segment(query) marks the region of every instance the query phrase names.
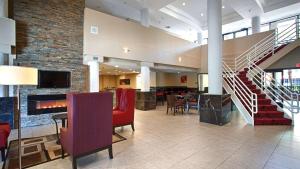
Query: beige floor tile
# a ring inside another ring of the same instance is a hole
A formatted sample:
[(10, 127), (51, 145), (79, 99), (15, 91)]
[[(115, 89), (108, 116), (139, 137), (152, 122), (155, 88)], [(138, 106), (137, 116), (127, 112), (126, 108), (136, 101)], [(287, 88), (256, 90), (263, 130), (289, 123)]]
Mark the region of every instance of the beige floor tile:
[[(156, 110), (152, 111), (142, 111), (136, 110), (135, 121), (136, 131), (133, 133), (129, 125), (115, 130), (128, 140), (113, 144), (114, 159), (109, 160), (107, 151), (103, 151), (95, 154), (84, 157), (78, 160), (78, 168), (81, 169), (217, 169), (262, 169), (260, 168), (271, 169), (300, 168), (300, 134), (300, 130), (292, 127), (282, 126), (257, 126), (253, 127), (245, 124), (240, 115), (235, 111), (232, 122), (224, 126), (218, 126), (199, 122), (199, 118), (198, 114), (194, 112), (188, 114), (172, 116), (172, 114), (166, 115), (166, 106), (158, 106)], [(34, 137), (49, 134), (55, 134), (55, 125), (40, 126), (22, 129), (22, 137)], [(70, 158), (56, 160), (45, 164), (31, 167), (35, 169), (67, 169), (71, 168), (71, 163)], [(13, 130), (9, 140), (17, 139), (17, 132)]]

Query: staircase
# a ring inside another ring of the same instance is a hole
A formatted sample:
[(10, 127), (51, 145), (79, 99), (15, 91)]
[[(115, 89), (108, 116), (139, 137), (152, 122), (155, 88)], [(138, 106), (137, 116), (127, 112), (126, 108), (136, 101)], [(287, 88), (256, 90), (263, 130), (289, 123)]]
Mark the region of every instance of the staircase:
[(299, 38), (299, 23), (295, 23), (287, 28), (287, 29), (279, 33), (276, 31), (265, 38), (239, 56), (234, 59), (236, 60), (223, 60), (223, 85), (227, 93), (231, 94), (233, 101), (243, 116), (246, 122), (253, 125), (291, 125), (295, 113), (299, 113), (300, 109), (299, 100), (299, 95), (290, 91), (290, 90), (283, 86), (271, 77), (267, 76), (265, 71), (260, 68), (259, 65), (267, 60), (290, 43)]

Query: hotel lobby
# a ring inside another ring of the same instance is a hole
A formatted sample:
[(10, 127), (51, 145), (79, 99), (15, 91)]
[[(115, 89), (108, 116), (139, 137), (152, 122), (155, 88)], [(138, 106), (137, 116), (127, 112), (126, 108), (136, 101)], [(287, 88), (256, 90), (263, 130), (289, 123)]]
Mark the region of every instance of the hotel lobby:
[(5, 169), (29, 168), (36, 169), (226, 169), (299, 169), (300, 163), (300, 0), (294, 0), (152, 0), (0, 0), (0, 147), (1, 155), (0, 168)]

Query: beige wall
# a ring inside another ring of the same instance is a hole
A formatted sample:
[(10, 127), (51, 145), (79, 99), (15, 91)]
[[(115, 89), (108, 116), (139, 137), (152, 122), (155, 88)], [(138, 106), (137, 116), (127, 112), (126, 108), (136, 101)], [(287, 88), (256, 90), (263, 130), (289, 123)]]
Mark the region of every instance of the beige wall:
[[(207, 45), (198, 46), (197, 44), (189, 42), (171, 35), (159, 29), (151, 27), (147, 28), (142, 26), (138, 23), (136, 23), (105, 14), (91, 9), (85, 8), (84, 25), (84, 55), (97, 55), (115, 58), (150, 62), (181, 66), (200, 69), (200, 73), (207, 73)], [(264, 32), (245, 37), (223, 41), (223, 51), (224, 57), (234, 57), (238, 56), (259, 41), (271, 33), (273, 31)], [(98, 26), (99, 32), (97, 35), (89, 33), (91, 26)], [(124, 47), (129, 48), (130, 52), (125, 54), (123, 50)], [(180, 63), (178, 59), (180, 57), (183, 59)]]
[[(197, 73), (179, 73), (181, 74), (175, 73), (171, 73), (157, 72), (156, 75), (156, 81), (157, 87), (174, 86), (185, 86), (191, 88), (197, 88)], [(186, 75), (187, 77), (187, 83), (181, 83), (180, 79), (182, 75), (183, 76)]]
[[(96, 55), (133, 60), (167, 64), (198, 68), (200, 64), (200, 50), (197, 44), (189, 42), (171, 35), (159, 29), (151, 27), (147, 28), (140, 25), (140, 24), (128, 21), (87, 8), (85, 9), (84, 24), (84, 55)], [(99, 34), (97, 35), (90, 33), (90, 27), (92, 26), (98, 26), (99, 30)], [(126, 55), (123, 50), (124, 47), (129, 48), (130, 52)], [(182, 56), (182, 60), (180, 63), (177, 59)]]
[(300, 62), (300, 47), (298, 47), (296, 48), (280, 59), (267, 68), (268, 69), (276, 69), (291, 68), (295, 68), (297, 63), (299, 64)]
[(106, 88), (113, 88), (117, 87), (117, 81), (116, 76), (112, 75), (100, 75), (100, 79), (99, 77), (100, 83), (100, 90), (102, 90)]
[[(269, 31), (265, 32), (259, 33), (256, 34), (244, 37), (227, 40), (223, 41), (223, 57), (226, 58), (234, 58), (238, 56), (243, 53), (261, 40), (272, 33), (274, 31)], [(203, 45), (200, 47), (201, 55), (201, 61), (200, 72), (203, 73), (207, 73), (208, 66), (208, 62), (207, 45)]]

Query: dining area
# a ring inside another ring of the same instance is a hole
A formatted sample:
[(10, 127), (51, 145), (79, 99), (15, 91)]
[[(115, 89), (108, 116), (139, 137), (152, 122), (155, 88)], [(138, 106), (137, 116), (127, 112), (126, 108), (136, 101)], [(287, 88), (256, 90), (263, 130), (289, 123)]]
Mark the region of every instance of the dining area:
[(198, 115), (200, 108), (200, 95), (199, 93), (187, 92), (189, 93), (173, 94), (166, 95), (167, 107), (166, 114), (173, 114), (174, 116), (177, 114), (185, 114), (192, 113), (189, 111), (194, 110)]

